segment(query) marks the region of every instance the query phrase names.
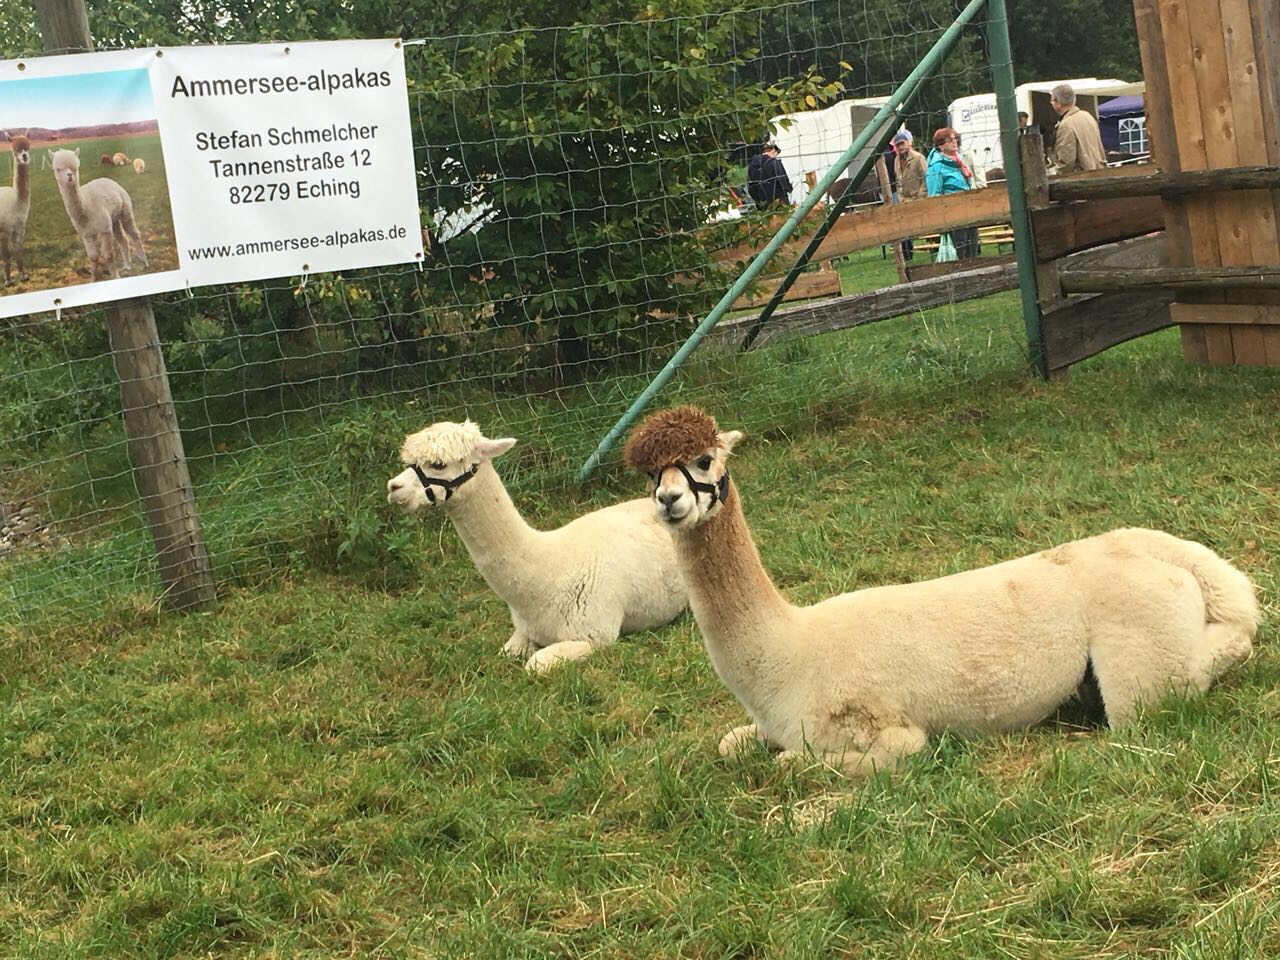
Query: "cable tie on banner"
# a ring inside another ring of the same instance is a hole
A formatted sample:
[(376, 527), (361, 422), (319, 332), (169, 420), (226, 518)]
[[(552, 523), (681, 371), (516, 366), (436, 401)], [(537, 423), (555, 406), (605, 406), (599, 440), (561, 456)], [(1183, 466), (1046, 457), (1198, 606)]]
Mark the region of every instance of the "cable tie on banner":
[(55, 298), (54, 302), (55, 310), (55, 322), (60, 324), (61, 318), (61, 306), (62, 302), (61, 298)]
[(303, 264), (299, 289), (300, 291), (305, 290), (307, 283), (309, 272), (309, 264)]
[(193, 299), (194, 295), (191, 288), (191, 283), (189, 278), (184, 278), (185, 280), (186, 291), (189, 299)]

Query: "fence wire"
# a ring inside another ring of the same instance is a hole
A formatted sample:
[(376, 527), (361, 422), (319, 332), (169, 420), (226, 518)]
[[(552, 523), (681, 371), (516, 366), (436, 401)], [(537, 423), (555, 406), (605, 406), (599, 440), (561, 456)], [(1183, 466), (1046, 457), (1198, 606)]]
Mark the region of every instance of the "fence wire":
[[(473, 417), (492, 435), (515, 435), (523, 441), (504, 471), (510, 484), (531, 494), (569, 473), (728, 286), (738, 268), (716, 252), (751, 237), (762, 245), (770, 227), (745, 198), (746, 162), (762, 138), (776, 138), (799, 200), (808, 172), (820, 177), (851, 140), (848, 107), (888, 95), (951, 23), (950, 2), (909, 0), (886, 10), (860, 0), (801, 0), (782, 4), (508, 32), (414, 38), (405, 47), (418, 191), (429, 246), (425, 263), (196, 290), (152, 299), (216, 581), (222, 589), (310, 571), (355, 572), (391, 587), (413, 561), (415, 528), (389, 514), (382, 497), (402, 435), (436, 420)], [(150, 605), (158, 591), (154, 557), (129, 459), (103, 307), (0, 321), (0, 621), (19, 631)], [(1015, 304), (958, 307), (875, 328), (789, 341), (745, 355), (708, 345), (682, 374), (668, 398), (697, 397), (755, 425), (803, 422), (820, 406), (855, 405), (872, 372), (893, 368), (925, 385), (943, 375), (965, 376), (972, 346), (1018, 354), (1022, 347)], [(993, 89), (984, 54), (985, 24), (976, 23), (903, 120), (924, 153), (954, 98)], [(814, 266), (815, 288), (846, 295), (899, 280), (890, 246)], [(776, 118), (829, 108), (831, 129)], [(0, 155), (0, 182), (10, 174), (6, 153)]]

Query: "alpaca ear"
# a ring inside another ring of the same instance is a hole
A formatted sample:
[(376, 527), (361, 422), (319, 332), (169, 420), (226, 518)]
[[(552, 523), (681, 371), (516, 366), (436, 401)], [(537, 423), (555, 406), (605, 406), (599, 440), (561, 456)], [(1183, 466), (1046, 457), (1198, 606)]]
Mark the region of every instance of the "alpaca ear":
[(515, 438), (506, 438), (491, 440), (483, 437), (473, 448), (474, 455), (487, 459), (493, 459), (509, 451), (517, 442)]
[(743, 432), (735, 430), (717, 433), (718, 444), (727, 452), (732, 452), (733, 448), (744, 436)]

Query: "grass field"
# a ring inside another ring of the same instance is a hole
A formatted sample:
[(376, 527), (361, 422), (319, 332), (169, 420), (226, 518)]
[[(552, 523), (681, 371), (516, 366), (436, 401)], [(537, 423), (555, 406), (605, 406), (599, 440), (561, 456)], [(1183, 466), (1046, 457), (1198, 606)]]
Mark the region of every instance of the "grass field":
[[(117, 182), (130, 194), (137, 224), (150, 265), (145, 267), (134, 256), (130, 275), (177, 270), (177, 253), (159, 134), (148, 134), (33, 145), (31, 168), (31, 204), (26, 234), (25, 259), (29, 280), (19, 281), (15, 272), (12, 283), (2, 289), (5, 294), (45, 290), (89, 282), (90, 270), (84, 247), (67, 214), (51, 168), (42, 168), (41, 158), (54, 149), (80, 149), (80, 185), (104, 176)], [(130, 165), (119, 167), (100, 165), (100, 155), (119, 152), (145, 160), (145, 172), (139, 176)], [(0, 152), (0, 183), (12, 184), (12, 153)]]
[[(387, 515), (382, 492), (402, 432), (466, 412), (522, 441), (500, 466), (525, 514), (545, 526), (645, 487), (615, 467), (585, 489), (563, 481), (637, 389), (634, 379), (497, 402), (478, 393), (364, 401), (324, 417), (255, 430), (252, 443), (195, 458), (196, 489), (225, 592), (217, 610), (185, 617), (156, 613), (146, 583), (119, 586), (107, 546), (81, 543), (50, 559), (35, 588), (73, 605), (102, 578), (101, 609), (43, 607), (26, 620), (0, 590), (0, 955), (20, 957), (700, 957), (1272, 957), (1280, 950), (1279, 661), (1276, 654), (1280, 489), (1276, 424), (1280, 371), (1185, 366), (1173, 330), (1122, 347), (1077, 368), (1066, 385), (1042, 385), (1024, 374), (1016, 299), (1001, 297), (737, 357), (700, 355), (662, 401), (700, 401), (727, 426), (747, 430), (733, 468), (766, 565), (791, 598), (806, 603), (848, 589), (946, 574), (1123, 525), (1150, 525), (1201, 540), (1236, 560), (1260, 584), (1267, 612), (1254, 659), (1200, 700), (1163, 703), (1122, 733), (1053, 724), (1002, 737), (941, 740), (895, 775), (855, 785), (821, 768), (777, 768), (762, 756), (726, 763), (715, 755), (716, 738), (743, 714), (713, 674), (692, 621), (633, 637), (553, 676), (536, 679), (497, 655), (510, 623), (440, 516), (417, 521)], [(318, 517), (335, 510), (384, 519), (395, 569), (360, 567), (349, 553), (323, 570), (304, 556)], [(146, 555), (145, 538), (130, 530), (113, 545), (123, 557)], [(112, 487), (96, 486), (95, 505), (110, 507)], [(261, 543), (284, 544), (268, 564)]]

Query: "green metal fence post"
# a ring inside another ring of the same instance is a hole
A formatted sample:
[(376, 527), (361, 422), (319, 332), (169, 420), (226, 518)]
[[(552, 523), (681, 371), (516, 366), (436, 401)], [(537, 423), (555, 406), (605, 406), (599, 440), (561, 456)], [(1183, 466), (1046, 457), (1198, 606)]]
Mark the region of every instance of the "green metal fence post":
[(1020, 154), (1015, 81), (1012, 61), (1005, 0), (989, 0), (988, 38), (992, 73), (997, 96), (997, 104), (1007, 188), (1010, 202), (1011, 224), (1013, 230), (1024, 323), (1027, 337), (1030, 362), (1042, 378), (1048, 377), (1042, 332), (1035, 259), (1035, 251), (1024, 186)]
[(808, 194), (803, 202), (791, 215), (674, 355), (608, 432), (576, 474), (577, 482), (585, 482), (615, 442), (638, 417), (710, 330), (715, 326), (778, 250), (796, 230), (809, 212), (849, 164), (914, 92), (922, 77), (928, 76), (956, 42), (962, 30), (986, 4), (989, 0), (972, 0), (948, 28), (911, 73), (898, 87), (836, 163)]

